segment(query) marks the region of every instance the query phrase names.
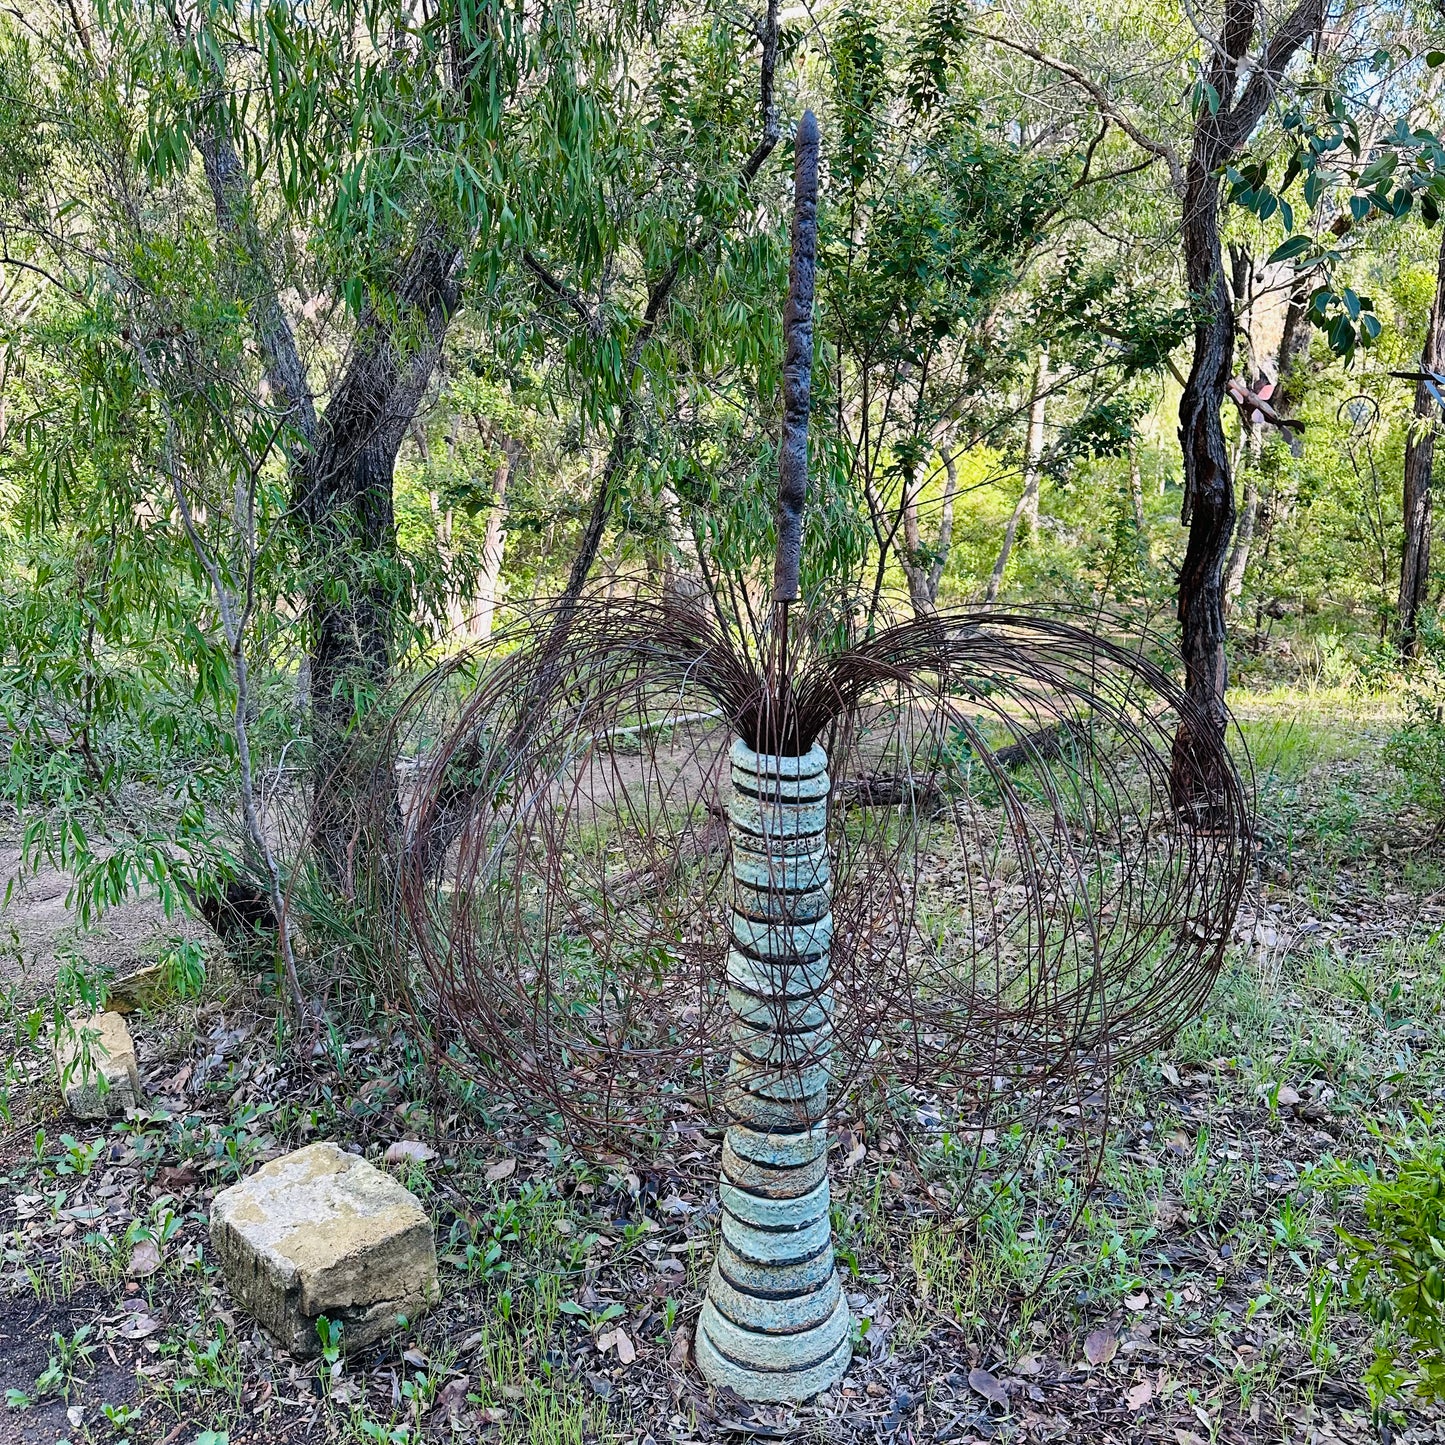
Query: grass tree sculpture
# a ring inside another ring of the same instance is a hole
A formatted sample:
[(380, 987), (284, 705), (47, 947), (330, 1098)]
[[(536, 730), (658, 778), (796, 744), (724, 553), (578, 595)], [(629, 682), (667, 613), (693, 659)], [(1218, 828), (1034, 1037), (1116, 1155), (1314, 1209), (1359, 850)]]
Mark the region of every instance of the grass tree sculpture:
[(535, 609), (495, 636), (485, 654), (454, 657), (411, 695), (395, 725), (426, 734), (425, 761), (409, 791), (401, 881), (408, 941), (421, 956), (425, 1008), (448, 1062), (561, 1114), (576, 1134), (642, 1151), (722, 1125), (721, 1238), (696, 1332), (696, 1358), (706, 1378), (757, 1402), (803, 1399), (833, 1385), (849, 1366), (851, 1329), (829, 1233), (829, 1098), (950, 1121), (982, 1141), (987, 1121), (1007, 1121), (1019, 1141), (1069, 1099), (1081, 1126), (1100, 1127), (1111, 1074), (1165, 1038), (1203, 1002), (1223, 958), (1246, 872), (1247, 796), (1223, 748), (1197, 759), (1211, 806), (1181, 815), (1171, 802), (1170, 743), (1190, 704), (1168, 671), (1134, 646), (1043, 615), (948, 611), (841, 642), (801, 599), (819, 133), (810, 113), (798, 128), (772, 602), (754, 629), (721, 620), (717, 609), (675, 596), (585, 597)]

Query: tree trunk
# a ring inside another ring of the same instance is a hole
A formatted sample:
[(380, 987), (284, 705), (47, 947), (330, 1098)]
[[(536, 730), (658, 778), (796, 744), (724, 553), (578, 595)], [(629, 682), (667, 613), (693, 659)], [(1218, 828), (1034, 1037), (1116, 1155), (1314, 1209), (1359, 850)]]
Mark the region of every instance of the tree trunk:
[(511, 438), (505, 438), (502, 445), (502, 456), (494, 472), (491, 508), (484, 537), (482, 566), (478, 581), (476, 604), (467, 625), (472, 638), (483, 641), (489, 638), (494, 624), (496, 611), (501, 601), (501, 577), (506, 537), (505, 526), (507, 489), (520, 452), (520, 443)]
[(1144, 504), (1141, 469), (1137, 436), (1130, 441), (1128, 460), (1130, 496), (1139, 562), (1146, 566), (1150, 559), (1149, 539)]
[[(1223, 572), (1235, 521), (1234, 489), (1221, 419), (1222, 405), (1233, 362), (1234, 322), (1224, 275), (1219, 226), (1220, 173), (1240, 153), (1275, 96), (1287, 64), (1323, 23), (1323, 0), (1303, 0), (1269, 38), (1260, 56), (1247, 57), (1258, 18), (1255, 0), (1226, 0), (1219, 38), (1204, 77), (1211, 91), (1207, 104), (1201, 92), (1182, 196), (1182, 233), (1187, 282), (1197, 310), (1193, 362), (1180, 402), (1180, 438), (1184, 471), (1183, 521), (1190, 531), (1179, 578), (1178, 605), (1187, 699), (1173, 745), (1171, 782), (1175, 804), (1186, 817), (1207, 821), (1224, 789), (1217, 773), (1225, 754), (1227, 664)], [(1241, 71), (1249, 77), (1240, 93)]]
[[(1272, 400), (1279, 415), (1284, 418), (1294, 415), (1301, 398), (1304, 377), (1302, 362), (1308, 343), (1311, 329), (1306, 317), (1310, 297), (1314, 288), (1314, 279), (1311, 273), (1304, 273), (1296, 280), (1288, 299), (1279, 348), (1277, 385)], [(1284, 434), (1292, 455), (1299, 458), (1303, 455), (1303, 434), (1288, 428)]]
[[(1398, 606), (1398, 641), (1402, 656), (1413, 657), (1419, 653), (1419, 613), (1427, 598), (1430, 570), (1433, 459), (1440, 407), (1425, 381), (1417, 381), (1414, 402), (1414, 423), (1406, 443), (1403, 473), (1403, 504), (1404, 536)], [(1436, 288), (1421, 358), (1421, 371), (1438, 372), (1445, 368), (1445, 236), (1441, 237)]]
[[(454, 637), (459, 633), (464, 621), (461, 599), (451, 580), (455, 557), (453, 548), (454, 514), (451, 506), (443, 506), (441, 494), (429, 487), (427, 492), (429, 509), (432, 520), (434, 542), (447, 582), (445, 596), (445, 609), (448, 634)], [(425, 427), (418, 420), (413, 419), (411, 433), (424, 467), (429, 469), (429, 445)], [(449, 452), (454, 449), (453, 439), (448, 438)]]
[(1179, 576), (1178, 607), (1189, 710), (1181, 720), (1174, 744), (1172, 775), (1176, 804), (1194, 809), (1213, 798), (1215, 780), (1198, 761), (1223, 739), (1226, 726), (1225, 696), (1227, 681), (1222, 573), (1235, 521), (1234, 492), (1221, 416), (1222, 399), (1232, 370), (1234, 325), (1222, 273), (1218, 217), (1219, 181), (1212, 167), (1205, 164), (1197, 146), (1187, 171), (1183, 227), (1188, 288), (1206, 308), (1196, 326), (1194, 358), (1180, 405), (1180, 438), (1184, 464), (1183, 520), (1189, 527), (1186, 555)]
[(1031, 395), (1028, 429), (1026, 436), (1022, 494), (1007, 524), (1004, 539), (988, 585), (985, 604), (991, 606), (996, 601), (1021, 522), (1026, 522), (1025, 534), (1029, 535), (1037, 530), (1039, 518), (1039, 490), (1045, 431), (1046, 390), (1048, 375), (1048, 349), (1040, 347)]
[(899, 560), (907, 582), (915, 618), (936, 614), (939, 588), (950, 550), (957, 490), (957, 454), (946, 447), (941, 453), (947, 478), (945, 493), (942, 499), (936, 547), (925, 555), (919, 521), (917, 492), (912, 490), (907, 494), (903, 509), (903, 529), (907, 553)]
[(1040, 346), (1031, 399), (1027, 438), (1026, 442), (1022, 522), (1026, 536), (1031, 536), (1037, 531), (1039, 523), (1039, 497), (1042, 459), (1044, 455), (1046, 391), (1049, 381), (1049, 353), (1046, 346)]
[(1246, 476), (1244, 506), (1239, 518), (1226, 570), (1224, 591), (1226, 615), (1232, 613), (1238, 601), (1248, 563), (1259, 503), (1259, 493), (1257, 473), (1252, 467)]
[(681, 500), (672, 485), (664, 484), (661, 489), (661, 506), (665, 539), (661, 560), (663, 598), (689, 608), (708, 594), (694, 534), (691, 529), (684, 525)]
[(458, 251), (424, 242), (411, 257), (396, 301), (403, 325), (413, 321), (421, 340), (406, 344), (387, 322), (372, 314), (362, 320), (348, 367), (321, 422), (317, 449), (298, 471), (298, 500), (319, 578), (310, 595), (314, 814), (314, 838), (334, 879), (349, 889), (361, 831), (367, 818), (388, 828), (397, 812), (391, 767), (352, 746), (357, 723), (388, 684), (396, 623), (406, 610), (406, 585), (395, 555), (393, 473), (398, 451), (434, 369), (457, 296)]
[(267, 378), (291, 433), (291, 475), (296, 514), (313, 583), (308, 604), (311, 632), (308, 688), (312, 706), (314, 838), (334, 880), (349, 888), (355, 847), (364, 817), (378, 800), (388, 821), (396, 811), (392, 771), (352, 747), (358, 716), (388, 682), (395, 617), (406, 596), (396, 561), (392, 482), (397, 453), (434, 369), (459, 290), (459, 251), (430, 236), (421, 239), (403, 269), (396, 297), (395, 324), (372, 311), (361, 319), (347, 366), (323, 417), (318, 417), (292, 329), (270, 273), (247, 182), (222, 106), (218, 107), (211, 127), (196, 137), (224, 245), (229, 246), (233, 289), (246, 302)]

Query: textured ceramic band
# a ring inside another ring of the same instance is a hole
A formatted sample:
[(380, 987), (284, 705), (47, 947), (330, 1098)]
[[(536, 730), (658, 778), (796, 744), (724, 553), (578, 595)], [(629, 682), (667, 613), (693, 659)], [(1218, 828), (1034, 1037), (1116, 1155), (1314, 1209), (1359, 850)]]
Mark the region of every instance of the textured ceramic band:
[(832, 923), (826, 830), (829, 783), (826, 754), (818, 745), (802, 757), (760, 755), (737, 739), (731, 753), (733, 792), (730, 807), (734, 902), (729, 974), (734, 1046), (726, 1102), (731, 1121), (724, 1144), (721, 1186), (722, 1239), (697, 1330), (696, 1357), (706, 1378), (754, 1401), (801, 1401), (840, 1380), (850, 1360), (850, 1324), (831, 1245), (826, 1116), (832, 1004), (827, 985)]

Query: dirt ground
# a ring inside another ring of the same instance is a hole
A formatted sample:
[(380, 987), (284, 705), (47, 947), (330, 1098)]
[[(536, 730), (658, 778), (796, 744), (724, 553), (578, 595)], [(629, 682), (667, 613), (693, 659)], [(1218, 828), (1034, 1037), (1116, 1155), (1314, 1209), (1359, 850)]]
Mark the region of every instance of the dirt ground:
[(0, 986), (23, 982), (27, 987), (42, 988), (54, 981), (59, 953), (69, 946), (91, 963), (103, 964), (111, 973), (122, 975), (154, 961), (158, 950), (172, 936), (201, 937), (205, 930), (186, 918), (167, 919), (157, 897), (138, 896), (108, 910), (100, 924), (82, 931), (70, 900), (71, 876), (48, 863), (33, 872), (24, 867), (20, 846), (12, 840), (0, 840), (0, 901), (10, 896), (0, 911)]
[[(346, 1027), (308, 1058), (277, 1025), (274, 1002), (214, 956), (203, 994), (130, 1015), (148, 1107), (107, 1129), (64, 1116), (45, 1047), (46, 953), (68, 930), (59, 879), (38, 879), (10, 909), (32, 964), (9, 981), (0, 1166), (0, 1442), (180, 1445), (283, 1441), (649, 1442), (701, 1440), (1123, 1442), (1175, 1445), (1445, 1440), (1445, 1416), (1412, 1396), (1376, 1413), (1360, 1381), (1377, 1335), (1343, 1291), (1336, 1227), (1352, 1208), (1311, 1185), (1311, 1169), (1327, 1158), (1380, 1158), (1382, 1138), (1445, 1094), (1445, 882), (1428, 845), (1430, 829), (1398, 804), (1379, 758), (1388, 718), (1293, 699), (1247, 716), (1268, 836), (1227, 968), (1203, 1017), (1120, 1081), (1098, 1180), (1067, 1232), (1055, 1227), (1080, 1166), (1063, 1133), (1032, 1146), (981, 1221), (938, 1209), (949, 1188), (948, 1143), (926, 1114), (834, 1118), (835, 1240), (857, 1326), (853, 1364), (839, 1389), (798, 1409), (751, 1407), (705, 1387), (688, 1352), (716, 1236), (719, 1136), (679, 1122), (656, 1155), (583, 1157), (545, 1116), (507, 1098), (448, 1090), (427, 1073), (397, 1018)], [(318, 1138), (331, 1138), (392, 1169), (422, 1200), (435, 1220), (444, 1299), (406, 1332), (335, 1361), (296, 1362), (276, 1351), (236, 1306), (207, 1250), (209, 1200), (261, 1161)], [(173, 926), (139, 905), (79, 946), (117, 964), (149, 957)], [(410, 1140), (409, 1158), (385, 1165), (387, 1146)]]

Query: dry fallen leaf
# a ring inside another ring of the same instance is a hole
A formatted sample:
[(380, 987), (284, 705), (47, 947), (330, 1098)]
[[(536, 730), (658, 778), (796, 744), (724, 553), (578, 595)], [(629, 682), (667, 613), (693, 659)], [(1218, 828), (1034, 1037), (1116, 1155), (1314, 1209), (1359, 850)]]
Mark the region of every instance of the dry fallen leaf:
[(636, 1350), (625, 1330), (618, 1328), (613, 1336), (619, 1362), (625, 1366), (631, 1364), (636, 1357)]
[(690, 1346), (688, 1333), (684, 1330), (679, 1330), (674, 1340), (669, 1353), (669, 1364), (675, 1369), (681, 1370), (686, 1367), (689, 1355)]
[(1014, 1372), (1020, 1376), (1031, 1377), (1039, 1374), (1042, 1369), (1042, 1363), (1036, 1355), (1030, 1354), (1020, 1358), (1014, 1366)]
[(1147, 1308), (1150, 1298), (1147, 1292), (1141, 1291), (1137, 1293), (1126, 1295), (1123, 1302), (1126, 1308), (1133, 1313), (1139, 1313)]
[(488, 1167), (484, 1175), (486, 1183), (495, 1183), (506, 1179), (515, 1173), (517, 1165), (516, 1158), (506, 1158)]
[(851, 1129), (843, 1128), (836, 1136), (844, 1154), (841, 1168), (845, 1174), (851, 1172), (866, 1156), (867, 1150), (861, 1135), (856, 1135)]
[(998, 1406), (1006, 1412), (1009, 1404), (1007, 1392), (997, 1378), (988, 1371), (980, 1367), (975, 1367), (969, 1371), (968, 1382), (972, 1389), (992, 1404)]
[(467, 1389), (470, 1379), (466, 1376), (457, 1376), (449, 1380), (440, 1392), (432, 1410), (442, 1416), (458, 1416), (465, 1410)]
[(412, 1347), (403, 1352), (403, 1361), (416, 1369), (426, 1369), (429, 1363), (426, 1355), (419, 1349)]
[(1083, 1349), (1086, 1361), (1092, 1366), (1099, 1367), (1105, 1365), (1114, 1358), (1118, 1348), (1118, 1339), (1112, 1332), (1100, 1328), (1090, 1332), (1084, 1340)]
[(1276, 1098), (1277, 1105), (1281, 1107), (1292, 1107), (1298, 1105), (1301, 1101), (1301, 1096), (1295, 1088), (1285, 1083), (1278, 1090)]
[(1127, 1407), (1133, 1410), (1139, 1410), (1149, 1403), (1153, 1396), (1153, 1388), (1151, 1382), (1145, 1379), (1130, 1388), (1126, 1393), (1125, 1399)]
[(122, 1338), (129, 1340), (143, 1340), (158, 1332), (162, 1327), (162, 1323), (153, 1317), (143, 1313), (133, 1315), (122, 1325), (119, 1332)]
[(160, 1267), (162, 1260), (159, 1246), (151, 1239), (142, 1239), (133, 1247), (127, 1269), (127, 1277), (134, 1279), (144, 1278), (156, 1272)]
[(413, 1140), (398, 1140), (389, 1145), (384, 1153), (383, 1162), (388, 1165), (393, 1165), (408, 1161), (424, 1163), (437, 1158), (437, 1152), (422, 1142)]

